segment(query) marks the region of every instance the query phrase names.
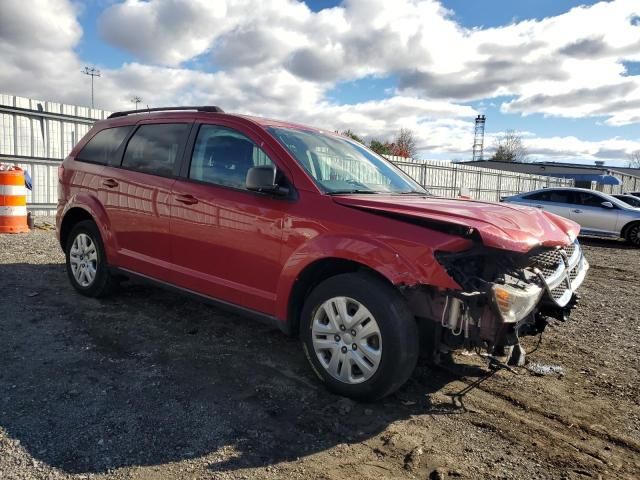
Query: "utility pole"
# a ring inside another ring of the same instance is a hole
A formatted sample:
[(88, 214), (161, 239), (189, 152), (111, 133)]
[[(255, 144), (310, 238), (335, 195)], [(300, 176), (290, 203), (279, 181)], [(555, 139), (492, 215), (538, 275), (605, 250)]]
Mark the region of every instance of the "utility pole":
[(131, 98), (131, 102), (135, 104), (135, 110), (139, 109), (138, 108), (138, 104), (142, 102), (142, 98), (138, 96), (135, 96)]
[(94, 106), (94, 77), (99, 77), (101, 76), (101, 72), (97, 69), (94, 67), (89, 67), (85, 66), (83, 70), (80, 72), (91, 77), (91, 107), (93, 110)]

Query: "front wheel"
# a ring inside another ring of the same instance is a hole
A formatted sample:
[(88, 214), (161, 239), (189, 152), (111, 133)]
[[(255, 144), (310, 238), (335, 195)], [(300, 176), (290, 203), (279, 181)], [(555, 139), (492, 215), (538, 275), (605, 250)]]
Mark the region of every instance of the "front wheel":
[(628, 242), (637, 247), (640, 247), (640, 222), (632, 225), (627, 229), (626, 234), (626, 238)]
[(413, 372), (418, 358), (419, 338), (416, 322), (400, 294), (390, 285), (372, 274), (366, 273), (348, 273), (329, 278), (314, 289), (305, 301), (301, 319), (301, 338), (306, 355), (314, 371), (330, 390), (341, 395), (361, 400), (370, 401), (384, 397), (401, 387)]

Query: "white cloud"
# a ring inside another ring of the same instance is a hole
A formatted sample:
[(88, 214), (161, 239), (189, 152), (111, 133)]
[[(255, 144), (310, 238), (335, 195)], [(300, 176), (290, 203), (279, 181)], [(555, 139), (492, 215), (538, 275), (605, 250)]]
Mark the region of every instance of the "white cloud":
[(227, 12), (226, 3), (221, 1), (193, 0), (186, 1), (174, 0), (150, 2), (144, 2), (136, 0), (128, 0), (123, 3), (109, 6), (99, 19), (99, 29), (105, 40), (116, 46), (130, 51), (143, 60), (171, 65), (175, 65), (204, 52), (209, 48), (212, 40), (232, 26), (225, 19)]
[(526, 140), (524, 142), (533, 158), (540, 158), (561, 160), (573, 158), (579, 160), (585, 160), (590, 161), (601, 160), (624, 159), (633, 151), (640, 149), (640, 142), (637, 141), (615, 138), (599, 141), (587, 141), (571, 136), (564, 137), (535, 138)]

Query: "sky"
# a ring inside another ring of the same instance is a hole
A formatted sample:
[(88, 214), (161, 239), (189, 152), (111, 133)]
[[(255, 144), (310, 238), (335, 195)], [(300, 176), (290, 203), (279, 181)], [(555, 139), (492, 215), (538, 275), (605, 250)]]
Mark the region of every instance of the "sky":
[(95, 106), (109, 110), (133, 109), (132, 97), (139, 96), (145, 106), (217, 104), (227, 111), (277, 118), (333, 130), (349, 129), (366, 139), (391, 140), (401, 127), (413, 130), (421, 159), (471, 160), (475, 115), (487, 115), (485, 148), (490, 156), (496, 137), (511, 129), (521, 133), (531, 161), (564, 161), (586, 163), (602, 160), (611, 165), (625, 165), (631, 152), (640, 150), (640, 0), (589, 1), (585, 0), (346, 0), (342, 1), (292, 0), (0, 0), (0, 93), (85, 105), (90, 103), (89, 78), (80, 73), (84, 66), (96, 66), (102, 73), (95, 81)]

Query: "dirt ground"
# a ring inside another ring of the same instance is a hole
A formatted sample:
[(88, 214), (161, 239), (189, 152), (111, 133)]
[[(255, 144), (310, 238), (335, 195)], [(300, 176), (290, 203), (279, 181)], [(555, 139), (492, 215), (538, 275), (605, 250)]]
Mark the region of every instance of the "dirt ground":
[[(537, 339), (528, 340), (529, 368), (491, 371), (477, 355), (459, 353), (439, 368), (419, 365), (411, 380), (401, 391), (377, 404), (359, 404), (325, 392), (307, 366), (298, 341), (251, 320), (151, 286), (127, 283), (116, 296), (100, 301), (76, 295), (66, 278), (62, 255), (52, 230), (20, 235), (0, 235), (0, 479), (108, 478), (113, 479), (423, 479), (462, 478), (535, 479), (640, 478), (640, 252), (615, 241), (582, 241), (592, 268), (582, 289), (582, 300), (571, 321), (548, 329), (536, 350)], [(536, 375), (534, 364), (553, 367), (549, 375)]]

